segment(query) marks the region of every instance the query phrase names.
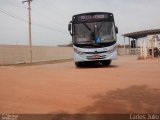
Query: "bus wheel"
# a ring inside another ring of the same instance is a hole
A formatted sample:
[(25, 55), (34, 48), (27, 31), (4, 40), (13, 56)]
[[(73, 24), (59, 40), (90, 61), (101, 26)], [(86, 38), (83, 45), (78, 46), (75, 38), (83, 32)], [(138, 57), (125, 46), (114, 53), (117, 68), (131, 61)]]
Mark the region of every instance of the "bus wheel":
[(106, 61), (101, 61), (101, 64), (104, 66), (109, 66), (110, 65), (112, 60), (104, 60)]
[(81, 63), (79, 62), (75, 62), (76, 67), (81, 67)]

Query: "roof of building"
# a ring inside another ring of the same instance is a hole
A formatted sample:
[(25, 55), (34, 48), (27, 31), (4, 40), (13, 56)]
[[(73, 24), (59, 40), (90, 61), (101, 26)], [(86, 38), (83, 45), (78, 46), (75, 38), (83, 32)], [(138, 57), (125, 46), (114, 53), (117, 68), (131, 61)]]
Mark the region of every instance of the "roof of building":
[(151, 30), (147, 30), (134, 32), (130, 33), (124, 34), (122, 36), (131, 38), (136, 39), (144, 37), (147, 37), (147, 35), (160, 34), (160, 29), (153, 29)]

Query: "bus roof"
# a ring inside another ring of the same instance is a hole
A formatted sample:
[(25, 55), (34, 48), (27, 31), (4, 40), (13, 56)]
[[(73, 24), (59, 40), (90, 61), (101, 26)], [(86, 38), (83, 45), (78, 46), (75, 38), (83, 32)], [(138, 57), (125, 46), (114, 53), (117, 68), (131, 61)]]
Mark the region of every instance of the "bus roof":
[(112, 14), (113, 16), (113, 13), (107, 12), (85, 12), (87, 13), (83, 13), (72, 15), (74, 16), (78, 16), (90, 14), (92, 15), (95, 14)]

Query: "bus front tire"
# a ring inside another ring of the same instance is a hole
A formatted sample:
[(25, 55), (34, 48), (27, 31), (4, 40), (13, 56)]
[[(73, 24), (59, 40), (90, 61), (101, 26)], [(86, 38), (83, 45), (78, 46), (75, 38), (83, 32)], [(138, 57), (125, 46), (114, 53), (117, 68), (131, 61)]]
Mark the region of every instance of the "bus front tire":
[(112, 60), (104, 60), (106, 61), (101, 61), (101, 64), (104, 66), (109, 66), (111, 64)]
[(76, 67), (81, 67), (81, 63), (79, 62), (75, 62)]

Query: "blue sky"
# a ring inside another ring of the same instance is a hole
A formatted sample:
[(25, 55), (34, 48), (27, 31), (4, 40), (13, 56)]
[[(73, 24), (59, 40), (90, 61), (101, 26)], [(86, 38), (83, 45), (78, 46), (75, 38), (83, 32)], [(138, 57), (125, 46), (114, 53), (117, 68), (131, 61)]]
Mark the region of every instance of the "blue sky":
[[(112, 12), (115, 18), (115, 22), (119, 29), (119, 33), (117, 36), (118, 40), (117, 43), (122, 45), (123, 39), (122, 34), (137, 31), (149, 29), (160, 29), (160, 13), (159, 15), (160, 7), (160, 0), (33, 0), (32, 5), (32, 41), (33, 45), (47, 45), (51, 46), (61, 44), (68, 44), (71, 40), (71, 36), (70, 36), (67, 28), (68, 24), (71, 19), (72, 15), (80, 13), (89, 12), (93, 12), (97, 11), (102, 12)], [(23, 0), (0, 0), (0, 44), (10, 44), (17, 45), (15, 44), (22, 45), (20, 44), (29, 45), (28, 38), (28, 23), (27, 25), (28, 15), (27, 4), (22, 4), (21, 1)]]

